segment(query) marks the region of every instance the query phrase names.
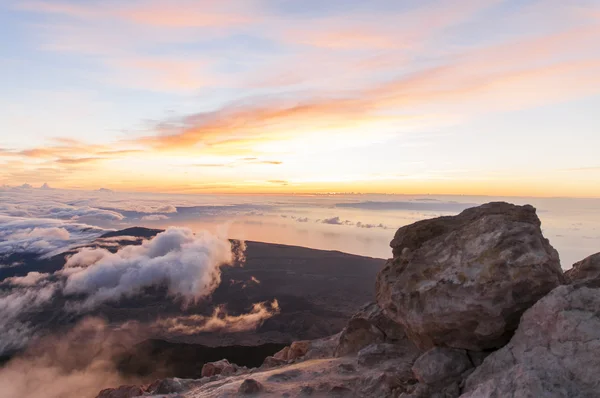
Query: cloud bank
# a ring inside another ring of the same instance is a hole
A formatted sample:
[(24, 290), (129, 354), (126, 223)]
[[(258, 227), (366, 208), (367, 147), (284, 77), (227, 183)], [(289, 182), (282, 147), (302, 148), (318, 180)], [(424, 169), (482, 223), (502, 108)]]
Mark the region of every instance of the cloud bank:
[(230, 242), (226, 239), (203, 231), (195, 236), (189, 228), (169, 228), (152, 239), (145, 241), (140, 246), (127, 246), (113, 253), (105, 249), (85, 249), (70, 257), (61, 273), (67, 277), (64, 290), (65, 294), (86, 294), (87, 297), (82, 306), (86, 308), (92, 307), (106, 301), (112, 301), (138, 293), (145, 287), (165, 284), (170, 295), (180, 297), (190, 301), (196, 301), (211, 294), (220, 282), (220, 267), (225, 264), (230, 264), (234, 259)]

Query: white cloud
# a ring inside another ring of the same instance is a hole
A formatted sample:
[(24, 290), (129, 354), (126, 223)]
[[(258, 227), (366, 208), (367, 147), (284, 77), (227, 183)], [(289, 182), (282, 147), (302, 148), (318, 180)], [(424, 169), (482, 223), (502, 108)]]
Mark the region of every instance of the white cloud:
[(14, 253), (22, 253), (26, 252), (49, 256), (65, 251), (81, 243), (86, 243), (102, 234), (105, 230), (85, 224), (68, 221), (49, 219), (13, 217), (0, 215), (0, 255), (8, 255)]
[(144, 221), (157, 221), (169, 219), (169, 217), (163, 214), (153, 214), (151, 215), (147, 215), (142, 217), (141, 220)]
[(194, 301), (210, 295), (220, 282), (220, 266), (231, 263), (233, 259), (231, 244), (227, 239), (204, 232), (195, 235), (188, 228), (170, 228), (152, 239), (145, 241), (140, 246), (127, 246), (114, 253), (104, 249), (84, 249), (69, 259), (62, 275), (68, 276), (64, 291), (67, 294), (85, 293), (89, 295), (81, 306), (92, 307), (104, 301), (117, 300), (122, 297), (138, 293), (142, 288), (154, 285), (166, 284), (169, 294), (183, 297), (190, 301)]
[(3, 284), (7, 284), (23, 286), (33, 286), (37, 284), (41, 281), (47, 278), (51, 274), (32, 271), (34, 272), (28, 272), (27, 276), (17, 277), (11, 277), (4, 279)]
[(22, 348), (28, 343), (34, 332), (32, 328), (27, 321), (22, 320), (20, 316), (27, 312), (38, 308), (50, 301), (57, 289), (57, 284), (50, 284), (41, 288), (33, 287), (29, 287), (15, 288), (8, 292), (0, 294), (0, 329), (0, 353)]
[(135, 338), (142, 337), (137, 329), (114, 331), (103, 321), (93, 318), (86, 318), (65, 334), (61, 333), (37, 339), (25, 353), (13, 359), (0, 369), (1, 397), (79, 398), (96, 396), (102, 389), (119, 385), (139, 383), (139, 380), (125, 378), (116, 370), (113, 358), (122, 354), (124, 349), (136, 342)]

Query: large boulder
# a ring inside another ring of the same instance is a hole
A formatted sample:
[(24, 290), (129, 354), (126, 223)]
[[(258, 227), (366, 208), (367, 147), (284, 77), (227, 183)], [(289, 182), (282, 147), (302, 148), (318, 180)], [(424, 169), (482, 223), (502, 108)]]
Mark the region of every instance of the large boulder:
[(507, 343), (517, 326), (522, 313), (550, 291), (564, 281), (557, 252), (542, 235), (540, 222), (532, 205), (520, 206), (499, 202), (468, 209), (458, 215), (425, 220), (400, 228), (391, 243), (395, 257), (389, 260), (377, 276), (376, 293), (378, 303), (392, 320), (402, 324), (408, 336), (422, 349), (442, 346), (477, 351), (502, 347)]
[(598, 397), (600, 388), (600, 289), (571, 286), (560, 286), (538, 302), (524, 314), (518, 329), (509, 344), (488, 356), (481, 365), (466, 380), (463, 398), (509, 397), (587, 398)]
[(600, 287), (600, 253), (596, 253), (574, 264), (573, 267), (565, 272), (565, 278), (567, 279), (567, 283), (578, 285), (585, 285), (589, 287)]

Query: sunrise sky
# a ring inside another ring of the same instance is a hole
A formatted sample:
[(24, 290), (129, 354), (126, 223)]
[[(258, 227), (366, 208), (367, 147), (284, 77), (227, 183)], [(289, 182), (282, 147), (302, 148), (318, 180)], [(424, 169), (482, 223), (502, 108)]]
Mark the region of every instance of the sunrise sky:
[(47, 184), (60, 188), (191, 193), (214, 192), (276, 193), (343, 192), (420, 193), (600, 197), (600, 0), (424, 1), (377, 0), (65, 1), (0, 0), (0, 185)]

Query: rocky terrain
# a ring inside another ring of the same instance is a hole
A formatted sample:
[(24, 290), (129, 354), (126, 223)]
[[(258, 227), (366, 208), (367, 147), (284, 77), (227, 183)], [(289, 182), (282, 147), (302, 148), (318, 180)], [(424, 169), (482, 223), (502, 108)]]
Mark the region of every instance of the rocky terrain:
[[(221, 268), (221, 282), (209, 298), (184, 305), (179, 298), (169, 296), (165, 286), (151, 286), (134, 295), (124, 297), (117, 301), (109, 301), (89, 310), (76, 312), (64, 310), (71, 304), (77, 303), (81, 295), (66, 295), (57, 289), (52, 299), (35, 309), (18, 314), (17, 320), (28, 326), (35, 335), (62, 335), (88, 317), (101, 318), (111, 328), (119, 328), (123, 325), (135, 325), (125, 340), (131, 346), (119, 347), (114, 356), (117, 367), (123, 374), (143, 377), (144, 379), (171, 376), (200, 377), (203, 363), (227, 357), (249, 367), (260, 365), (265, 356), (271, 355), (297, 339), (315, 339), (337, 333), (365, 300), (373, 299), (372, 281), (381, 267), (383, 260), (336, 252), (248, 241), (244, 243), (244, 258)], [(69, 256), (88, 248), (101, 248), (114, 252), (123, 248), (142, 244), (142, 240), (154, 238), (161, 230), (135, 227), (106, 233), (93, 241), (66, 252), (47, 257), (25, 252), (14, 253), (2, 260), (7, 263), (21, 263), (18, 267), (0, 268), (0, 294), (8, 295), (14, 290), (30, 288), (1, 282), (10, 278), (24, 277), (30, 273), (52, 273), (61, 270)], [(0, 364), (6, 363), (27, 348), (11, 343), (12, 333), (3, 333), (0, 343)], [(215, 314), (217, 319), (232, 319), (231, 327), (218, 325), (204, 330), (198, 327)], [(262, 318), (260, 312), (253, 312), (256, 303), (277, 303), (277, 308)], [(234, 249), (242, 244), (238, 241), (232, 241)], [(251, 326), (242, 327), (246, 319)], [(13, 340), (20, 342), (19, 334)]]
[(394, 255), (376, 277), (375, 301), (363, 306), (338, 333), (327, 338), (297, 341), (265, 359), (260, 367), (249, 368), (223, 360), (203, 365), (202, 378), (190, 379), (167, 378), (146, 385), (126, 386), (101, 391), (98, 397), (109, 398), (144, 396), (161, 396), (194, 398), (248, 396), (298, 397), (307, 396), (434, 398), (550, 397), (554, 398), (599, 397), (600, 386), (600, 254), (590, 256), (563, 274), (558, 254), (544, 237), (534, 207), (492, 203), (465, 211), (457, 216), (422, 221), (399, 229), (391, 243)]

